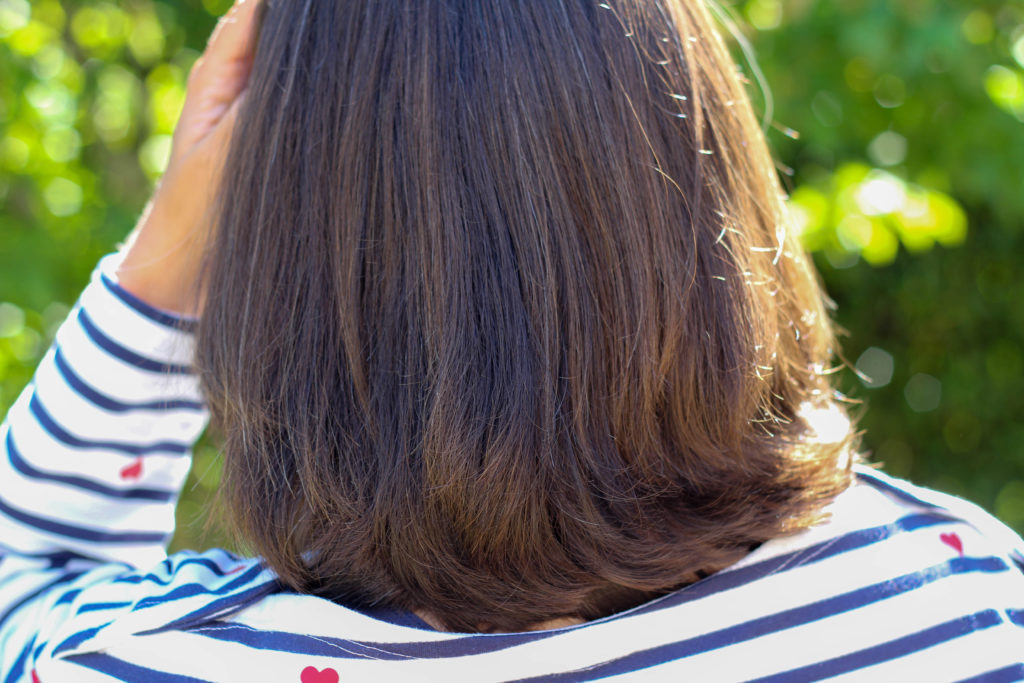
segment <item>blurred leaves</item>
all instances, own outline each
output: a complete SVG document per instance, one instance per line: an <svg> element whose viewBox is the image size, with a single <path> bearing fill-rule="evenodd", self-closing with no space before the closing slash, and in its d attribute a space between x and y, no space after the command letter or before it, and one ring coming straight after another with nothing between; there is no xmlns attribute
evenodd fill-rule
<svg viewBox="0 0 1024 683"><path fill-rule="evenodd" d="M936 244L955 246L963 242L967 233L967 216L958 203L946 194L915 184L910 184L889 172L858 163L847 163L832 173L797 188L790 197L790 209L804 245L811 251L822 251L834 267L848 267L856 263L857 255L873 266L890 265L896 258L900 243L911 252L926 251Z"/></svg>
<svg viewBox="0 0 1024 683"><path fill-rule="evenodd" d="M187 75L220 13L231 3L222 2L130 0L120 1L0 0L0 409L6 410L24 385L97 260L129 232L167 161L173 129L183 104ZM204 535L200 525L181 516L199 514L219 480L219 462L211 445L200 445L179 513L182 524L176 546L194 546L223 541L217 531Z"/></svg>
<svg viewBox="0 0 1024 683"><path fill-rule="evenodd" d="M796 227L816 258L845 330L844 353L852 369L841 376L844 392L860 400L866 447L895 474L970 497L1024 531L1024 305L1024 283L1018 275L1024 228L1024 0L842 0L721 0L751 40L768 89L752 78L751 97L759 111L773 111L769 138L784 174ZM13 402L96 261L128 233L166 163L173 128L183 103L185 79L227 0L0 0L0 409ZM223 542L217 531L206 534L198 520L219 480L219 462L212 446L202 444L178 511L180 526L175 548ZM758 72L739 58L744 73Z"/></svg>
<svg viewBox="0 0 1024 683"><path fill-rule="evenodd" d="M1018 275L1024 228L1024 182L1019 168L1024 160L1024 1L850 0L840 3L748 0L730 6L763 30L749 32L771 94L753 86L750 96L763 111L773 102L776 126L768 131L788 184L791 210L804 243L812 250L837 309L835 318L847 332L843 354L855 371L841 374L844 393L865 402L858 406L866 449L892 473L967 497L991 509L1019 530L1024 530L1024 355L1024 283ZM764 6L781 6L781 14L768 13Z"/></svg>

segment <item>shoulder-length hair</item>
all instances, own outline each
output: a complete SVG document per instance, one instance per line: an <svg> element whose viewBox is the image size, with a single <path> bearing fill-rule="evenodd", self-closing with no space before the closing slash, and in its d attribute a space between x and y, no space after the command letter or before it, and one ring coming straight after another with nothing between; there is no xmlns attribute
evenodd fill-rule
<svg viewBox="0 0 1024 683"><path fill-rule="evenodd" d="M380 2L271 0L265 8L251 84L226 165L215 238L207 265L197 364L214 415L224 431L224 498L239 536L292 588L349 604L425 610L452 630L515 630L562 615L593 619L665 592L736 560L760 542L805 528L849 481L853 434L828 380L834 340L818 281L790 228L773 163L731 57L699 0L388 0Z"/></svg>

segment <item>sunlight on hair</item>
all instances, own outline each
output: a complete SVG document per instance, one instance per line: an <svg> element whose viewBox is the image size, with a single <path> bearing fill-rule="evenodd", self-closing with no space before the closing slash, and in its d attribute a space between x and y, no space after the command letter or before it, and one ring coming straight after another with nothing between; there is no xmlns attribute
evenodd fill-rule
<svg viewBox="0 0 1024 683"><path fill-rule="evenodd" d="M806 421L816 435L816 440L820 443L839 443L847 437L851 427L851 423L848 417L837 406L822 407L805 401L800 407L799 413Z"/></svg>

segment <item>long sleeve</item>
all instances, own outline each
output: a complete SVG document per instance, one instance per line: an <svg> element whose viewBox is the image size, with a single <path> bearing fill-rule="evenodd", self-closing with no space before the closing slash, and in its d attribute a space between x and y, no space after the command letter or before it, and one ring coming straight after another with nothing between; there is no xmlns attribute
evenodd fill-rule
<svg viewBox="0 0 1024 683"><path fill-rule="evenodd" d="M209 419L200 396L197 379L190 370L191 338L186 323L149 307L118 286L113 278L116 254L101 261L79 301L57 333L55 341L0 428L0 674L12 670L8 647L27 620L24 615L36 598L97 568L121 572L158 563L166 557L166 545L174 531L174 507L190 466L190 449Z"/></svg>
<svg viewBox="0 0 1024 683"><path fill-rule="evenodd" d="M40 554L68 552L87 557L139 566L161 560L174 528L174 506L190 466L190 449L208 422L195 377L190 370L191 334L178 328L176 320L146 306L118 286L111 278L116 256L104 258L37 370L33 380L13 405L0 432L0 542L9 553Z"/></svg>

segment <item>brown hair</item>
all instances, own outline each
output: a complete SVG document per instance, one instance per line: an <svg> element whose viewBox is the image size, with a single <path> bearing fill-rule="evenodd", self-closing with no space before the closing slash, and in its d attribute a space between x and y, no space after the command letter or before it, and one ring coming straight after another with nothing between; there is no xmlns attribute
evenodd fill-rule
<svg viewBox="0 0 1024 683"><path fill-rule="evenodd" d="M729 56L702 3L695 0L395 0L270 2L265 11L249 93L227 164L216 238L209 261L196 359L215 418L224 430L225 499L239 534L291 588L355 605L428 610L452 630L514 630L564 615L595 618L675 588L707 569L732 563L759 542L805 528L848 482L852 429L830 436L811 417L841 413L825 373L834 341L816 277L787 225L782 196L768 150Z"/></svg>

